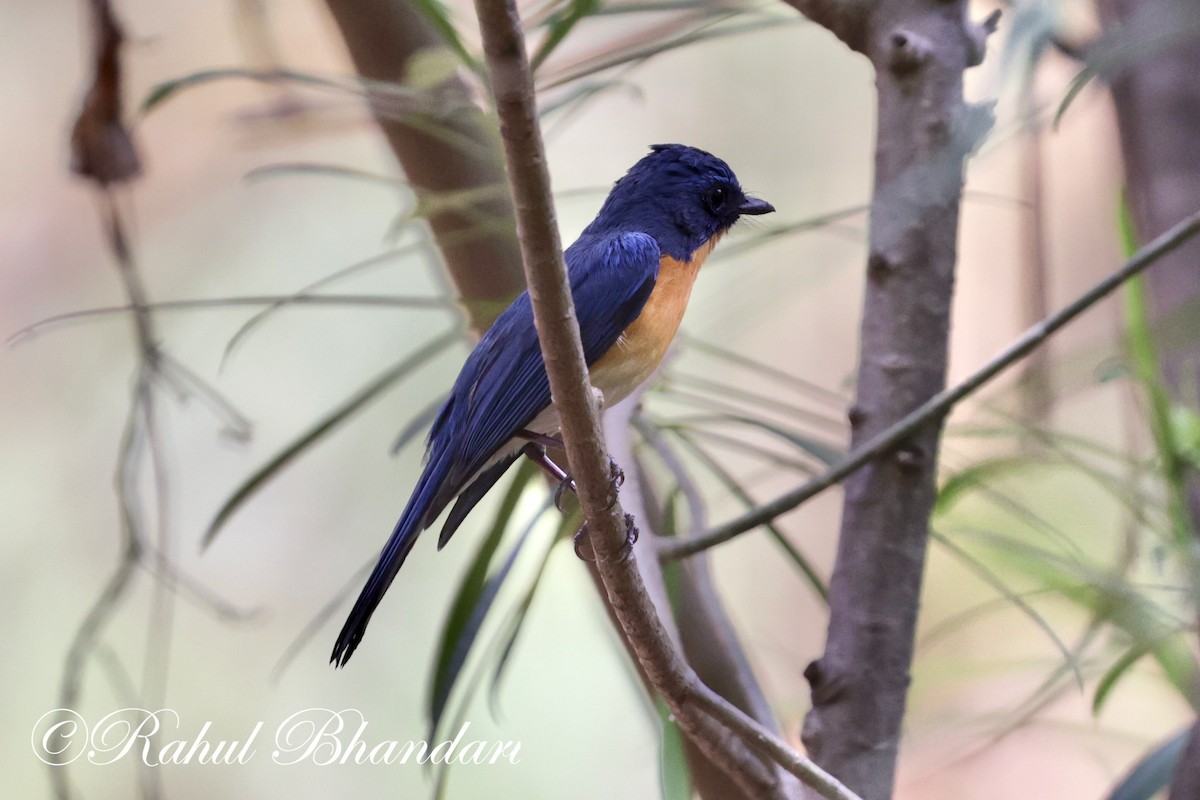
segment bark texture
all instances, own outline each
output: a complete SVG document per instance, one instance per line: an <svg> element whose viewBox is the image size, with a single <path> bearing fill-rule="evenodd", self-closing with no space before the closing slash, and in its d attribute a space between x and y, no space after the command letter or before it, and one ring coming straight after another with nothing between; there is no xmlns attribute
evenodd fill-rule
<svg viewBox="0 0 1200 800"><path fill-rule="evenodd" d="M1109 78L1116 113L1125 173L1127 199L1139 238L1144 241L1159 234L1200 207L1200 10L1189 0L1100 0L1107 39L1134 52ZM1156 332L1160 365L1172 402L1200 412L1200 334L1187 320L1200 314L1200 240L1193 240L1169 255L1146 276L1150 321ZM1200 797L1200 723L1198 719L1173 778L1169 800L1193 800ZM1186 504L1193 534L1200 535L1200 476L1193 465L1182 464L1186 489Z"/></svg>

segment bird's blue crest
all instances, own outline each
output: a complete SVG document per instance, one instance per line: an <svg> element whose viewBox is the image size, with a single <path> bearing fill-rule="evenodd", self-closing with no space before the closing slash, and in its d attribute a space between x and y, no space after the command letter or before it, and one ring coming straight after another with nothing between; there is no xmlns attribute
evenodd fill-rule
<svg viewBox="0 0 1200 800"><path fill-rule="evenodd" d="M746 198L734 173L723 160L698 148L677 144L661 144L651 146L651 152L636 163L614 186L595 220L584 232L584 236L607 234L615 231L634 230L649 234L657 241L663 253L687 262L694 252L715 235L731 227L742 213L762 213L758 211L746 211Z"/></svg>

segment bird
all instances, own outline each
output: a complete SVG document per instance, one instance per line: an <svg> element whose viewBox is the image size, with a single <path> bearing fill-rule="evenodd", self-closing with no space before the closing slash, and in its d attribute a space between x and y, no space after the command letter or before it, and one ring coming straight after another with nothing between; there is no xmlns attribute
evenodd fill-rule
<svg viewBox="0 0 1200 800"><path fill-rule="evenodd" d="M678 144L653 145L613 186L597 215L564 254L590 380L606 408L619 403L650 377L662 361L680 325L697 273L719 240L743 216L773 213L771 203L746 195L731 168L721 159L699 148ZM403 511L338 636L330 661L337 667L345 666L361 641L369 621L421 533L455 500L440 533L438 549L442 549L472 509L523 453L535 457L558 431L559 425L537 336L529 293L518 296L483 335L467 359L429 431L423 470ZM542 466L553 472L556 466L543 460Z"/></svg>

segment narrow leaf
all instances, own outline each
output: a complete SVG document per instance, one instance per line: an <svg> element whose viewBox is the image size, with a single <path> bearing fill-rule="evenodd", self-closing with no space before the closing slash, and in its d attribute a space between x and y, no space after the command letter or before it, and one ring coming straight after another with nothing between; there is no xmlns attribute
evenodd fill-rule
<svg viewBox="0 0 1200 800"><path fill-rule="evenodd" d="M396 437L389 450L391 456L395 456L424 430L430 427L448 398L449 394L442 394L433 399L428 405L416 413Z"/></svg>
<svg viewBox="0 0 1200 800"><path fill-rule="evenodd" d="M451 691L467 661L473 646L501 588L505 582L537 523L554 504L549 500L528 522L505 559L494 573L489 576L483 585L473 606L453 643L445 670L436 676L439 682L435 689L430 722L430 740L435 735Z"/></svg>
<svg viewBox="0 0 1200 800"><path fill-rule="evenodd" d="M660 773L662 796L663 800L689 800L692 796L692 781L686 755L685 742L682 732L662 700L657 698L655 703L660 723Z"/></svg>
<svg viewBox="0 0 1200 800"><path fill-rule="evenodd" d="M582 522L579 513L568 513L561 517L558 531L548 544L536 569L522 596L509 613L498 640L499 644L498 653L493 667L489 695L489 703L493 716L497 718L501 716L499 705L499 694L510 662L526 620L535 595L556 544L564 539L569 531L578 529Z"/></svg>
<svg viewBox="0 0 1200 800"><path fill-rule="evenodd" d="M997 574L981 561L962 548L947 536L936 530L930 530L930 536L964 564L986 583L1002 595L1015 607L1028 617L1047 637L1063 656L1064 664L1072 672L1081 691L1084 687L1084 680L1076 657L1059 637L1047 620L1043 617L1019 594L1011 590Z"/></svg>
<svg viewBox="0 0 1200 800"><path fill-rule="evenodd" d="M443 626L436 652L429 702L429 714L431 728L435 729L443 714L447 700L465 662L466 652L460 653L460 644L468 635L468 628L475 608L481 602L491 562L509 525L512 521L518 502L536 471L533 463L523 459L519 463L517 472L502 500L491 529L485 537L461 582Z"/></svg>
<svg viewBox="0 0 1200 800"><path fill-rule="evenodd" d="M667 429L672 431L675 435L746 508L755 507L755 502L743 485L730 474L719 461L705 450L685 431L674 429ZM828 602L828 587L815 568L797 547L790 542L780 529L773 522L765 525L767 532L782 549L795 566L800 570L812 589L816 592L823 602Z"/></svg>
<svg viewBox="0 0 1200 800"><path fill-rule="evenodd" d="M420 366L438 355L460 338L459 330L452 330L431 341L365 386L277 454L250 476L223 504L208 527L202 539L202 547L207 548L230 517L268 481L277 475L290 463L342 423L346 421L397 382L404 379Z"/></svg>
<svg viewBox="0 0 1200 800"><path fill-rule="evenodd" d="M579 21L596 11L600 4L597 0L572 0L564 13L555 13L548 22L549 31L531 60L530 65L531 71L535 72Z"/></svg>
<svg viewBox="0 0 1200 800"><path fill-rule="evenodd" d="M482 73L482 67L477 58L468 50L453 21L448 7L438 0L414 0L414 5L431 24L436 31L467 68L478 74Z"/></svg>
<svg viewBox="0 0 1200 800"><path fill-rule="evenodd" d="M1017 455L1015 456L1001 456L984 460L956 472L945 481L939 490L934 509L934 514L945 514L965 494L969 491L988 484L1006 473L1026 469L1037 462L1030 455Z"/></svg>

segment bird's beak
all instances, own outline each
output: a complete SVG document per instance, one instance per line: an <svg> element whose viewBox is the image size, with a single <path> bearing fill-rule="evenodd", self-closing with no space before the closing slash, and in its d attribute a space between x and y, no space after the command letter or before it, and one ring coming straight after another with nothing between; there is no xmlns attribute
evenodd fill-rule
<svg viewBox="0 0 1200 800"><path fill-rule="evenodd" d="M746 197L743 201L738 209L740 215L760 215L775 212L774 206L768 202L760 199Z"/></svg>

